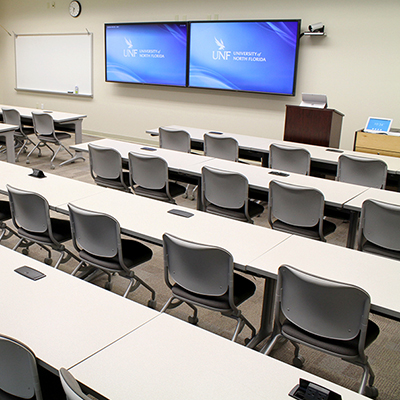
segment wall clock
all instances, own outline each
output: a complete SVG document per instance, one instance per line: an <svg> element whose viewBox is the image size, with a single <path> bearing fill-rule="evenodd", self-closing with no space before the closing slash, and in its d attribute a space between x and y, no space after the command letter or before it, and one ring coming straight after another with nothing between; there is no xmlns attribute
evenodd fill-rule
<svg viewBox="0 0 400 400"><path fill-rule="evenodd" d="M79 16L81 12L82 8L82 7L79 1L74 1L76 0L72 1L71 1L69 5L69 12L71 16L75 18Z"/></svg>

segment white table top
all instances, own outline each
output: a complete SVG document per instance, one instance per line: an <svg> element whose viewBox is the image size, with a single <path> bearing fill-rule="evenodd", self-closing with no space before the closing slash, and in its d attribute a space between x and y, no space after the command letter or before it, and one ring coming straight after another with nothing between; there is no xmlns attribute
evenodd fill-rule
<svg viewBox="0 0 400 400"><path fill-rule="evenodd" d="M388 172L400 174L400 158L366 153L345 150L331 149L325 147L307 144L286 141L267 138L254 136L244 135L233 133L224 132L223 135L234 137L238 142L240 148L244 149L264 152L269 153L269 146L274 143L290 146L295 146L307 149L310 152L312 160L330 164L337 164L339 156L342 154L347 154L370 158L379 159L385 161L388 166ZM178 129L185 129L190 135L192 140L202 142L204 134L211 131L209 130L175 125L171 125L167 128ZM158 128L157 128L147 130L148 133L154 134L158 134Z"/></svg>
<svg viewBox="0 0 400 400"><path fill-rule="evenodd" d="M156 311L60 271L0 245L0 278L3 283L0 293L0 333L19 339L33 350L37 358L47 366L57 370L62 367L69 368L89 356L158 315ZM27 265L44 273L47 276L35 282L15 272L14 268Z"/></svg>
<svg viewBox="0 0 400 400"><path fill-rule="evenodd" d="M119 221L123 232L157 244L162 244L162 235L166 232L191 241L219 246L232 253L237 267L244 266L257 257L289 236L288 234L271 230L266 228L199 211L186 208L115 190L109 190L106 196L99 194L71 202L83 208L110 214ZM172 208L192 213L192 217L186 218L168 213ZM67 212L67 204L56 207L57 211Z"/></svg>
<svg viewBox="0 0 400 400"><path fill-rule="evenodd" d="M84 118L88 116L83 114L78 114L48 110L44 111L51 111L50 114L53 118L55 122L66 122ZM13 108L19 111L21 117L32 118L32 112L43 112L43 110L39 109L15 106L0 104L0 114L2 114L2 108Z"/></svg>
<svg viewBox="0 0 400 400"><path fill-rule="evenodd" d="M344 208L349 209L355 211L361 211L362 204L365 200L370 199L378 200L384 202L394 204L400 206L400 192L396 192L387 190L383 190L374 188L368 188L366 191L360 194L349 201L344 205Z"/></svg>
<svg viewBox="0 0 400 400"><path fill-rule="evenodd" d="M134 397L140 399L157 399L172 400L179 399L192 400L217 399L221 400L244 399L286 399L292 388L299 383L299 377L308 380L341 394L343 400L364 399L361 395L255 351L216 335L166 314L160 316L71 369L71 373L81 382L105 397L114 400L125 400Z"/></svg>
<svg viewBox="0 0 400 400"><path fill-rule="evenodd" d="M7 124L3 123L0 123L0 133L7 132L11 131L11 132L15 131L18 127L19 126Z"/></svg>
<svg viewBox="0 0 400 400"><path fill-rule="evenodd" d="M116 140L110 139L101 139L90 142L70 146L71 149L88 152L88 144L92 143L100 146L112 148L118 151L124 160L128 160L128 153L132 151L137 153L157 156L165 159L170 169L176 171L186 170L188 166L200 165L199 169L201 172L201 165L212 159L211 157L199 156L195 154L179 152L171 150L150 146Z"/></svg>
<svg viewBox="0 0 400 400"><path fill-rule="evenodd" d="M245 270L258 273L268 277L276 278L278 269L283 263L310 273L330 279L345 282L359 286L369 293L374 310L379 311L390 317L400 318L400 294L399 277L400 265L398 261L339 246L308 239L293 235L283 242L276 246L248 265Z"/></svg>
<svg viewBox="0 0 400 400"><path fill-rule="evenodd" d="M326 204L329 205L340 207L346 202L366 190L367 188L362 186L351 184L315 177L292 173L285 177L277 175L269 174L273 170L266 168L261 168L257 166L218 159L214 159L203 164L212 167L241 173L247 177L250 187L262 190L268 190L270 180L275 180L297 185L315 188L321 191L324 195Z"/></svg>
<svg viewBox="0 0 400 400"><path fill-rule="evenodd" d="M46 172L46 178L38 179L28 175L32 173L32 169L22 166L1 161L0 164L0 193L7 194L7 184L20 189L36 192L40 194L46 198L52 208L57 205L80 198L98 193L106 193L112 190L106 188L72 179L63 177Z"/></svg>

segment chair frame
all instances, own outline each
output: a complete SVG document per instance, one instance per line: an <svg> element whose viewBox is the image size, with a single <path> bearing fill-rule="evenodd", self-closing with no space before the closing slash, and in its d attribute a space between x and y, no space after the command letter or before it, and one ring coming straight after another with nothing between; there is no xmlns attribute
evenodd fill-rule
<svg viewBox="0 0 400 400"><path fill-rule="evenodd" d="M341 154L338 160L337 175L336 180L342 182L361 185L381 189L385 189L387 176L387 164L382 160L364 157L356 156L348 154ZM344 167L346 163L356 169L353 176L349 176ZM378 170L381 176L377 181L371 182L371 180L376 177L372 175L373 170Z"/></svg>
<svg viewBox="0 0 400 400"><path fill-rule="evenodd" d="M3 376L3 367L7 370L9 375L2 384L6 385L1 389L10 394L19 398L29 398L25 396L34 396L35 400L43 400L35 354L23 343L13 338L4 335L0 335L0 347L2 350L2 358L5 357L4 348L7 347L7 352L11 351L14 356L11 364L0 366L1 373L0 375ZM20 364L24 357L24 367L21 373L21 365ZM15 375L12 373L22 374L24 375ZM23 385L21 382L22 379Z"/></svg>
<svg viewBox="0 0 400 400"><path fill-rule="evenodd" d="M154 290L145 282L135 274L134 269L138 264L128 268L124 261L122 246L121 230L119 222L113 217L107 214L88 210L81 208L70 203L68 203L69 214L71 223L72 239L73 244L79 255L80 259L80 263L70 275L76 275L81 268L88 265L94 267L108 275L108 282L105 288L111 290L111 280L113 275L117 274L129 280L129 283L122 297L127 297L129 293L137 289L141 283L151 294L151 299L148 303L149 308L155 308L156 304L156 295ZM101 218L106 222L96 229L96 233L107 232L108 240L101 240L95 250L89 251L85 249L91 245L86 244L90 239L84 234L93 236L93 232L88 232L87 226L83 227L82 221L78 221L78 216L82 216L86 218ZM94 258L110 258L117 257L119 269L111 268L106 267L99 262L97 263L93 260L89 262L81 256L82 252L86 252ZM102 254L96 254L101 250ZM90 280L89 276L84 280Z"/></svg>
<svg viewBox="0 0 400 400"><path fill-rule="evenodd" d="M126 183L124 179L123 164L121 154L116 149L107 147L99 146L93 143L88 143L90 166L90 173L95 182L100 186L107 187L128 192L130 192L130 187ZM101 157L101 161L99 163L96 157Z"/></svg>
<svg viewBox="0 0 400 400"><path fill-rule="evenodd" d="M278 280L276 290L275 308L272 334L268 342L260 352L269 355L281 337L288 339L296 349L293 363L300 368L305 360L299 353L300 349L298 344L302 344L312 348L340 358L363 368L363 374L358 393L374 398L378 396L378 391L373 385L375 376L368 361L365 351L365 345L370 308L370 296L362 289L356 286L316 276L287 265L282 265L278 271ZM311 335L315 335L325 339L345 342L359 337L357 345L357 355L351 356L321 348L308 342L283 333L282 327L285 320L298 327ZM314 307L321 320L311 319L309 308L304 313L300 308L312 302L320 304ZM341 304L333 304L332 295L335 291L340 293L336 297L341 299L345 297ZM316 291L312 291L315 286ZM318 300L313 298L318 296ZM351 302L347 301L351 298Z"/></svg>
<svg viewBox="0 0 400 400"><path fill-rule="evenodd" d="M71 156L71 158L61 163L60 166L67 164L75 157L69 150L61 141L57 136L57 134L69 135L65 138L72 136L66 132L59 132L55 130L54 125L54 121L51 115L43 112L32 112L34 130L37 138L38 138L38 142L35 146L30 152L27 157L26 163L29 164L29 158L32 153L41 146L47 147L52 153L52 157L50 161L50 166L53 170L55 167L53 163L60 150L63 149ZM57 150L55 152L47 143L52 143L58 146ZM46 129L47 127L48 131L41 131L42 127L41 124L47 124Z"/></svg>
<svg viewBox="0 0 400 400"><path fill-rule="evenodd" d="M59 371L60 380L64 391L68 400L90 400L90 398L83 393L81 388L79 384L70 372L66 368L61 368Z"/></svg>
<svg viewBox="0 0 400 400"><path fill-rule="evenodd" d="M62 243L57 240L54 235L52 225L52 220L50 216L50 208L47 200L41 195L37 193L23 190L7 185L6 185L9 195L10 205L13 224L17 229L17 235L20 239L13 249L16 251L20 246L24 246L23 254L28 254L28 248L35 243L48 252L48 257L43 261L50 266L52 262L51 255L51 249L61 253L54 267L56 269L63 263L67 262L72 257L78 261L80 261L77 256L73 253ZM37 200L40 204L41 210L34 210L35 218L42 217L41 222L40 220L41 227L40 231L30 231L20 224L19 219L19 211L14 196L17 195L29 196ZM50 239L51 243L45 240L41 241L37 240L33 240L27 236L23 236L21 233L21 229L34 233L46 233L45 239ZM64 258L65 252L68 255Z"/></svg>
<svg viewBox="0 0 400 400"><path fill-rule="evenodd" d="M296 173L306 175L310 175L311 163L311 156L308 150L298 147L293 147L276 143L272 143L269 148L269 168L281 170L293 173ZM294 158L297 157L297 159L303 157L306 161L301 160L296 162L301 162L301 165L296 164L296 165L291 164L290 168L282 165L274 166L274 152L275 153L275 160L278 154L285 154L289 162L293 162ZM307 165L302 165L303 163Z"/></svg>
<svg viewBox="0 0 400 400"><path fill-rule="evenodd" d="M182 239L167 233L166 232L163 236L164 266L164 278L167 285L172 290L172 295L164 306L160 312L164 312L168 309L176 308L184 302L194 311L193 316L188 317L188 321L193 324L197 324L198 320L196 306L200 306L215 311L220 312L225 316L235 319L237 323L233 336L231 340L235 341L246 324L252 332L252 337L256 335L256 331L252 324L245 318L235 304L234 299L234 265L232 255L227 251L218 247L193 242ZM177 278L176 269L179 268L182 274L182 268L186 269L186 265L173 265L171 258L176 255L173 252L173 248L179 248L188 253L197 253L195 260L188 268L192 268L192 275L197 273L193 270L199 271L199 265L202 265L202 275L212 272L215 273L218 267L218 277L214 280L212 289L209 286L209 282L205 281L199 277L195 281L191 280L191 273L185 272ZM199 300L185 298L174 293L174 288L175 284L194 294L217 298L228 292L229 310L205 304ZM212 253L213 257L217 259L212 266L203 264L199 253L206 253ZM179 301L173 304L174 299ZM179 264L183 264L181 258ZM187 287L192 285L192 289ZM170 277L175 281L171 281Z"/></svg>
<svg viewBox="0 0 400 400"><path fill-rule="evenodd" d="M204 155L206 156L238 162L239 158L239 147L238 143L236 139L232 137L223 136L219 134L206 133L203 137L204 141Z"/></svg>

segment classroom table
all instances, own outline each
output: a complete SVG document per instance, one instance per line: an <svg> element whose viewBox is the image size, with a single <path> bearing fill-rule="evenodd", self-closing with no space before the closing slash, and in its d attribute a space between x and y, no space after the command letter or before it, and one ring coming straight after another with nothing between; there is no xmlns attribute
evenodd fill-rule
<svg viewBox="0 0 400 400"><path fill-rule="evenodd" d="M44 264L0 245L0 277L2 284L0 295L0 333L21 341L33 350L41 365L57 374L61 367L69 368L100 350L159 315L157 311L142 305ZM25 265L46 274L44 278L35 281L16 273L15 269Z"/></svg>
<svg viewBox="0 0 400 400"><path fill-rule="evenodd" d="M74 132L75 137L75 144L82 143L82 129L83 119L88 116L84 114L79 114L71 113L49 110L40 110L42 109L23 107L6 105L0 104L0 116L2 113L2 108L13 108L19 111L21 118L26 120L32 123L32 112L45 112L49 113L53 118L55 125L55 129L65 130ZM74 157L62 163L62 165L66 165L75 161L79 159L85 159L77 152Z"/></svg>
<svg viewBox="0 0 400 400"><path fill-rule="evenodd" d="M16 129L18 129L18 126L8 124L0 123L0 136L1 136L5 137L6 147L6 151L7 161L10 163L15 163L15 159L14 138L14 134Z"/></svg>
<svg viewBox="0 0 400 400"><path fill-rule="evenodd" d="M234 133L224 132L219 134L221 134L235 138L238 142L239 148L251 152L261 154L263 161L263 165L267 167L267 162L269 151L269 146L273 143L290 146L295 146L307 149L310 153L312 163L321 164L323 168L328 168L335 176L339 155L345 154L384 160L388 166L388 174L396 176L400 174L400 158L359 152L347 150L327 148L322 146L312 145L267 138L255 136L238 134ZM191 135L191 140L197 143L203 143L204 134L213 131L204 129L174 125L170 125L165 128L186 130ZM154 136L158 135L158 127L145 131Z"/></svg>
<svg viewBox="0 0 400 400"><path fill-rule="evenodd" d="M343 206L344 209L350 210L350 218L349 231L347 243L347 247L354 248L356 238L356 234L359 218L361 211L363 202L368 199L371 199L393 204L400 206L400 193L391 191L384 190L373 188L368 188L367 190L361 193L345 203Z"/></svg>
<svg viewBox="0 0 400 400"><path fill-rule="evenodd" d="M289 398L288 394L299 382L300 377L340 394L343 400L366 399L361 395L311 374L216 335L166 314L162 314L69 370L75 378L87 387L94 389L97 397L115 400L124 400L133 398L174 400L178 399L193 400L216 399L221 400L244 399L284 399Z"/></svg>
<svg viewBox="0 0 400 400"><path fill-rule="evenodd" d="M362 252L352 249L292 235L269 250L246 266L246 271L263 277L269 282L270 291L264 294L263 315L263 322L257 337L249 346L253 347L271 333L271 321L273 313L274 295L278 269L281 265L286 264L315 275L334 280L349 283L360 287L369 293L371 297L371 308L372 312L400 321L400 308L399 275L400 265L399 261Z"/></svg>
<svg viewBox="0 0 400 400"><path fill-rule="evenodd" d="M55 206L60 204L87 196L99 193L105 193L112 190L106 188L53 174L45 172L46 178L36 178L30 175L33 169L15 164L11 164L0 160L0 193L8 195L6 184L10 185L17 188L38 193L45 197L49 203L50 208L54 209Z"/></svg>
<svg viewBox="0 0 400 400"><path fill-rule="evenodd" d="M120 191L109 189L106 196L101 193L70 201L76 206L95 211L110 214L120 222L122 233L162 246L162 235L166 232L179 237L196 242L218 246L230 252L233 256L236 268L242 269L253 260L272 247L289 237L287 233L275 231L247 223L175 205ZM55 207L56 211L63 213L68 213L68 207L66 203ZM185 217L171 213L171 209L189 213L189 217Z"/></svg>

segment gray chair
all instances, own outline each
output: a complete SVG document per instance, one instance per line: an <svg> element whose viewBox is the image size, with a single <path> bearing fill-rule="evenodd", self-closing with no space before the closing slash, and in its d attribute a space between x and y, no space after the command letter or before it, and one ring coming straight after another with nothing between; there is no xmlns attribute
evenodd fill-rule
<svg viewBox="0 0 400 400"><path fill-rule="evenodd" d="M26 345L12 338L0 334L0 398L6 400L29 399L42 400L42 394L35 355Z"/></svg>
<svg viewBox="0 0 400 400"><path fill-rule="evenodd" d="M274 169L295 173L306 175L310 174L311 157L309 152L305 149L297 147L293 147L285 145L275 144L274 143L270 145L269 152L269 168Z"/></svg>
<svg viewBox="0 0 400 400"><path fill-rule="evenodd" d="M358 250L367 252L395 259L400 261L400 206L370 199L365 201L362 206L358 236Z"/></svg>
<svg viewBox="0 0 400 400"><path fill-rule="evenodd" d="M253 223L252 218L262 214L264 207L256 202L249 199L248 195L249 191L249 187L247 178L239 173L221 170L209 167L202 167L202 202L204 211L246 222Z"/></svg>
<svg viewBox="0 0 400 400"><path fill-rule="evenodd" d="M2 113L4 122L11 125L17 125L18 127L14 136L16 140L16 144L19 149L16 158L17 162L21 153L27 150L27 144L31 144L36 147L36 143L32 141L29 135L34 135L34 129L29 127L25 127L22 123L20 114L18 110L12 108L8 108L2 107ZM39 155L41 155L41 150L42 149L38 148L39 151Z"/></svg>
<svg viewBox="0 0 400 400"><path fill-rule="evenodd" d="M159 127L159 147L162 148L188 153L192 152L191 151L191 142L190 135L186 130L167 128ZM194 201L194 194L197 190L197 186L194 187L190 195L189 191L190 187L189 183L186 187L186 191L183 195L184 198L188 198Z"/></svg>
<svg viewBox="0 0 400 400"><path fill-rule="evenodd" d="M123 170L123 165L122 158L119 152L112 148L103 147L90 143L88 146L89 151L90 167L90 172L96 184L100 186L107 187L130 192L129 172Z"/></svg>
<svg viewBox="0 0 400 400"><path fill-rule="evenodd" d="M218 134L206 133L204 136L204 155L206 156L238 162L239 158L239 148L237 140L231 137L222 136Z"/></svg>
<svg viewBox="0 0 400 400"><path fill-rule="evenodd" d="M186 131L178 129L174 129L159 127L159 147L172 150L190 153L191 149L191 145L190 134Z"/></svg>
<svg viewBox="0 0 400 400"><path fill-rule="evenodd" d="M293 362L297 367L301 367L305 359L299 355L299 344L305 345L312 348L340 358L363 368L363 375L359 393L375 398L378 394L377 388L373 387L374 375L364 351L379 335L379 328L373 321L369 320L370 304L370 297L365 291L358 287L349 284L333 281L303 272L287 265L282 265L278 271L278 280L276 293L274 322L272 335L268 343L261 351L269 355L280 337L287 339L295 346L295 355Z"/></svg>
<svg viewBox="0 0 400 400"><path fill-rule="evenodd" d="M17 235L15 231L6 224L5 221L12 219L10 206L8 201L0 200L0 243L2 239L7 239L13 234Z"/></svg>
<svg viewBox="0 0 400 400"><path fill-rule="evenodd" d="M151 299L148 303L149 308L156 308L155 294L154 290L134 273L134 268L139 265L152 259L152 253L151 249L139 242L131 239L125 239L121 238L121 230L118 221L109 215L80 208L72 204L68 204L70 218L71 222L72 238L74 246L78 252L81 261L71 275L76 275L81 268L87 266L94 267L108 275L107 289L111 290L111 280L113 275L117 274L129 280L129 284L123 296L124 297L142 285L151 292Z"/></svg>
<svg viewBox="0 0 400 400"><path fill-rule="evenodd" d="M318 189L294 185L273 180L269 186L268 219L271 228L281 231L323 241L327 235L334 232L336 228L335 224L324 219L324 196Z"/></svg>
<svg viewBox="0 0 400 400"><path fill-rule="evenodd" d="M197 324L197 306L220 312L224 315L237 320L237 325L231 341L235 341L245 324L252 330L252 338L255 334L255 329L237 307L254 294L256 288L254 283L241 275L234 273L234 265L232 255L225 250L217 247L196 243L181 239L167 233L163 235L164 265L165 280L167 285L172 290L172 295L161 311L176 307L184 302L194 310L194 315L188 318L189 322ZM179 300L174 304L172 300Z"/></svg>
<svg viewBox="0 0 400 400"><path fill-rule="evenodd" d="M381 189L384 189L386 185L387 171L387 164L382 160L343 154L338 158L337 180L343 182L360 185Z"/></svg>
<svg viewBox="0 0 400 400"><path fill-rule="evenodd" d="M79 260L70 250L65 247L64 243L71 240L71 229L69 220L50 217L49 205L46 199L38 193L18 189L6 184L8 190L13 224L17 229L17 233L20 239L13 249L14 251L21 246L24 246L23 253L28 255L28 249L31 245L36 244L47 251L48 255L44 261L47 265L52 265L51 249L61 253L54 267L58 268L61 263L65 263L72 257L79 261Z"/></svg>
<svg viewBox="0 0 400 400"><path fill-rule="evenodd" d="M79 384L70 372L64 368L61 368L59 371L60 380L67 400L92 400L83 393L81 388Z"/></svg>
<svg viewBox="0 0 400 400"><path fill-rule="evenodd" d="M186 189L185 187L177 183L169 181L168 176L168 164L163 158L156 156L131 152L128 153L129 160L130 183L135 194L171 203L176 204L174 198L185 193Z"/></svg>
<svg viewBox="0 0 400 400"><path fill-rule="evenodd" d="M35 146L30 152L27 157L26 163L29 164L29 158L32 153L41 146L46 147L51 151L52 155L50 163L51 169L54 169L55 167L53 163L57 155L62 148L69 154L72 160L74 156L69 150L62 142L62 140L70 139L72 137L69 133L60 131L56 131L54 127L54 122L51 114L46 113L42 112L32 112L33 122L35 132L38 142ZM48 144L53 144L58 146L55 152ZM68 162L68 160L60 164L60 166Z"/></svg>

